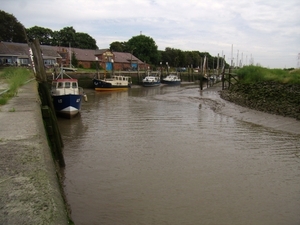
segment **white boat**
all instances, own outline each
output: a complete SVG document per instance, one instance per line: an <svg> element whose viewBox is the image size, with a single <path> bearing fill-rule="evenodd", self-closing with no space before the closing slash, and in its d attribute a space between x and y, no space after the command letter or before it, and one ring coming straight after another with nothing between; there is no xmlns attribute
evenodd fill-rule
<svg viewBox="0 0 300 225"><path fill-rule="evenodd" d="M53 101L54 108L57 114L69 118L71 118L78 114L81 108L82 99L83 95L84 97L87 102L87 98L84 93L82 88L78 86L78 80L76 79L71 78L70 76L66 74L64 70L61 67L61 70L59 74L56 78L52 80L51 94ZM66 77L68 78L64 78L64 75L68 76Z"/></svg>
<svg viewBox="0 0 300 225"><path fill-rule="evenodd" d="M177 75L173 74L169 74L167 77L163 78L162 83L170 85L179 85L181 84L181 80Z"/></svg>
<svg viewBox="0 0 300 225"><path fill-rule="evenodd" d="M127 76L117 75L115 75L110 78L98 79L94 78L93 80L94 88L96 91L115 91L128 90L128 88L130 88L132 83L131 81L131 77Z"/></svg>
<svg viewBox="0 0 300 225"><path fill-rule="evenodd" d="M148 87L159 86L161 84L160 79L160 78L159 74L148 74L142 81L142 83L144 87Z"/></svg>

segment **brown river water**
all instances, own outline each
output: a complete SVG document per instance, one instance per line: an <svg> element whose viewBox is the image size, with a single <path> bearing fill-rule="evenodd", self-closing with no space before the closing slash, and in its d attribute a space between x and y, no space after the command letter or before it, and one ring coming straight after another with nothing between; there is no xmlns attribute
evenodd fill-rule
<svg viewBox="0 0 300 225"><path fill-rule="evenodd" d="M218 96L217 92L205 90L201 93L196 85L182 86L175 87L164 86L152 88L134 87L124 92L101 93L91 90L87 90L88 102L83 103L80 115L70 120L59 119L59 124L63 138L66 167L64 171L64 187L72 218L76 225L193 225L198 224L225 225L286 225L300 225L300 132L292 133L241 120L233 116L222 114L217 108L223 105L213 103Z"/></svg>

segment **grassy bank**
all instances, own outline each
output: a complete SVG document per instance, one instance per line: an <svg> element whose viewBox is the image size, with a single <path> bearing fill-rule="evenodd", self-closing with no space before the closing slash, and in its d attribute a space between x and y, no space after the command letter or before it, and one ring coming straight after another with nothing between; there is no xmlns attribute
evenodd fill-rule
<svg viewBox="0 0 300 225"><path fill-rule="evenodd" d="M289 71L278 69L270 69L253 66L248 66L238 70L237 72L238 76L238 81L227 90L223 90L220 95L222 98L242 106L273 114L295 118L300 120L300 70Z"/></svg>
<svg viewBox="0 0 300 225"><path fill-rule="evenodd" d="M300 84L300 69L291 71L279 69L269 69L261 67L255 66L245 66L237 71L238 79L239 77L239 82L243 83L248 84L259 82L268 82L270 81L279 83L284 84Z"/></svg>
<svg viewBox="0 0 300 225"><path fill-rule="evenodd" d="M19 87L23 85L25 82L34 77L32 70L31 70L24 68L7 67L7 68L0 69L0 80L4 88L9 90L1 95L0 96L0 105L2 105L6 104L9 99L16 95L17 92Z"/></svg>

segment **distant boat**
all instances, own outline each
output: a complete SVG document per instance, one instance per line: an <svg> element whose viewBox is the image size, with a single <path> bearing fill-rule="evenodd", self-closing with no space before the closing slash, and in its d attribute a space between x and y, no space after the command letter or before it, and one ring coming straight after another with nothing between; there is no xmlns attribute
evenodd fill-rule
<svg viewBox="0 0 300 225"><path fill-rule="evenodd" d="M181 84L181 80L178 76L173 74L169 74L168 76L162 79L162 83L170 85L179 85Z"/></svg>
<svg viewBox="0 0 300 225"><path fill-rule="evenodd" d="M108 78L100 79L94 78L93 81L94 89L97 91L115 91L128 90L128 88L130 88L132 83L131 78L132 77L119 75L115 75L111 77L113 78Z"/></svg>
<svg viewBox="0 0 300 225"><path fill-rule="evenodd" d="M142 81L142 83L144 87L148 87L159 86L161 84L160 79L160 78L159 74L148 74Z"/></svg>
<svg viewBox="0 0 300 225"><path fill-rule="evenodd" d="M52 81L51 96L52 96L54 108L57 114L69 118L71 118L78 114L81 108L82 99L83 95L84 97L87 102L87 98L84 93L82 88L78 86L78 80L72 78L68 75L67 75L63 69L62 67L61 70L58 76L54 79ZM64 75L68 76L66 77L68 78L64 78Z"/></svg>

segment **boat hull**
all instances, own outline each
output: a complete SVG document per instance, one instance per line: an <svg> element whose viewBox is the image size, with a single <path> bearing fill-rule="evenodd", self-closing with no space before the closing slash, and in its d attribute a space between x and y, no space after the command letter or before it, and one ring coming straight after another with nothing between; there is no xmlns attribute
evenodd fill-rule
<svg viewBox="0 0 300 225"><path fill-rule="evenodd" d="M161 85L160 84L160 82L143 82L143 86L146 87L153 87Z"/></svg>
<svg viewBox="0 0 300 225"><path fill-rule="evenodd" d="M56 113L64 117L71 118L77 115L81 109L82 95L76 95L71 94L67 95L60 95L52 96L54 108L56 112Z"/></svg>
<svg viewBox="0 0 300 225"><path fill-rule="evenodd" d="M169 75L162 79L162 83L164 84L171 85L179 85L181 84L181 80L178 76L173 74L169 74Z"/></svg>
<svg viewBox="0 0 300 225"><path fill-rule="evenodd" d="M103 81L104 80L93 79L94 89L97 91L120 91L127 90L131 87L130 84L119 84L113 85L112 83Z"/></svg>
<svg viewBox="0 0 300 225"><path fill-rule="evenodd" d="M162 82L163 84L172 85L180 85L181 83L181 81L167 81L163 80Z"/></svg>

